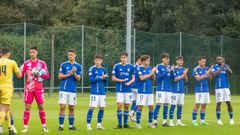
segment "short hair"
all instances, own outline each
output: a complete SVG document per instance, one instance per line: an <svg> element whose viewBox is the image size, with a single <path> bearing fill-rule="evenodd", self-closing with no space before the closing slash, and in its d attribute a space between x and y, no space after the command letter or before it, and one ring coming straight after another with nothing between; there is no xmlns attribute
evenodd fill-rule
<svg viewBox="0 0 240 135"><path fill-rule="evenodd" d="M140 58L141 60L141 55L137 55L136 59L135 57L135 62L137 62Z"/></svg>
<svg viewBox="0 0 240 135"><path fill-rule="evenodd" d="M169 58L170 56L168 53L164 52L161 54L161 58Z"/></svg>
<svg viewBox="0 0 240 135"><path fill-rule="evenodd" d="M204 56L200 56L198 59L198 61L203 60L201 59L206 59L206 57Z"/></svg>
<svg viewBox="0 0 240 135"><path fill-rule="evenodd" d="M100 54L96 54L94 57L94 59L99 59L97 58L102 59L103 59L103 56Z"/></svg>
<svg viewBox="0 0 240 135"><path fill-rule="evenodd" d="M2 56L5 55L10 52L10 49L6 48L3 48L1 51Z"/></svg>
<svg viewBox="0 0 240 135"><path fill-rule="evenodd" d="M150 59L150 56L148 55L143 55L142 54L141 59L142 62L148 60L146 59Z"/></svg>
<svg viewBox="0 0 240 135"><path fill-rule="evenodd" d="M76 51L74 49L70 49L66 52L71 53L76 53Z"/></svg>
<svg viewBox="0 0 240 135"><path fill-rule="evenodd" d="M128 57L128 53L126 52L121 52L120 54L120 58L121 56L125 56Z"/></svg>
<svg viewBox="0 0 240 135"><path fill-rule="evenodd" d="M38 48L35 46L32 47L28 50L34 50L38 51Z"/></svg>
<svg viewBox="0 0 240 135"><path fill-rule="evenodd" d="M178 56L177 55L176 60L184 60L183 56Z"/></svg>

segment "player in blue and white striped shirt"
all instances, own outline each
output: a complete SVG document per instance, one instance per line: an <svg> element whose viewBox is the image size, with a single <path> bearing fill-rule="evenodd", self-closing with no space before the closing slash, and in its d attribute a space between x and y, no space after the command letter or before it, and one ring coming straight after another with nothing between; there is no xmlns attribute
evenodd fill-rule
<svg viewBox="0 0 240 135"><path fill-rule="evenodd" d="M108 76L106 71L104 67L101 66L103 59L102 55L98 54L96 54L94 58L94 61L95 65L89 68L89 78L91 86L91 92L89 105L89 109L87 115L87 130L92 130L91 125L92 114L94 110L94 108L99 106L98 119L97 129L104 130L102 129L106 129L101 125L104 114L104 108L106 105L106 94L104 85Z"/></svg>
<svg viewBox="0 0 240 135"><path fill-rule="evenodd" d="M135 76L134 67L130 64L126 63L128 62L128 55L126 52L122 52L120 55L120 63L114 65L112 73L112 79L115 83L116 81L116 89L117 105L118 109L117 112L118 124L116 128L117 129L123 128L122 127L122 115L124 115L124 122L123 127L126 128L131 128L128 124L128 118L129 112L128 110L131 103L131 85L135 80ZM122 113L122 109L124 106L124 114Z"/></svg>
<svg viewBox="0 0 240 135"><path fill-rule="evenodd" d="M216 108L217 124L222 125L224 125L223 124L220 118L221 112L220 113L221 108L221 104L222 102L226 102L228 109L230 120L230 125L234 125L233 115L233 111L231 103L231 99L230 86L228 76L228 74L232 74L232 71L229 65L225 64L225 60L224 57L220 56L219 55L216 59L217 62L218 63L213 66L213 76L216 78L214 79L215 85L215 89L216 101L217 105Z"/></svg>
<svg viewBox="0 0 240 135"><path fill-rule="evenodd" d="M182 108L184 104L184 100L185 86L185 82L189 81L188 80L187 73L188 73L188 69L183 68L183 62L184 64L183 57L181 56L177 56L176 59L177 67L176 65L173 72L172 89L172 98L169 116L170 118L169 126L174 126L173 120L175 107L177 106L177 121L176 125L179 126L184 126L186 125L181 122L182 114Z"/></svg>
<svg viewBox="0 0 240 135"><path fill-rule="evenodd" d="M200 124L203 125L208 125L207 121L206 123L205 121L205 117L206 107L209 102L210 104L209 86L209 80L213 79L212 78L212 66L210 69L204 65L206 65L206 58L204 57L200 57L198 60L198 66L194 68L192 74L196 81L195 82L195 106L192 113L192 119L193 119L192 123L194 126L198 126L197 120L196 122L199 107L201 106L200 118L201 120Z"/></svg>

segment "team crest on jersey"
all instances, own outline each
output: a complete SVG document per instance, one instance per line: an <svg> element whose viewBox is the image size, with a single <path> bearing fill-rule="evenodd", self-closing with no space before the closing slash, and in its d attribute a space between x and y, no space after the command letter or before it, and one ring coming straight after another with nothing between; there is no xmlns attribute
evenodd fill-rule
<svg viewBox="0 0 240 135"><path fill-rule="evenodd" d="M163 72L165 69L162 69Z"/></svg>
<svg viewBox="0 0 240 135"><path fill-rule="evenodd" d="M119 70L120 71L122 71L121 67Z"/></svg>
<svg viewBox="0 0 240 135"><path fill-rule="evenodd" d="M66 69L69 70L69 67L67 65Z"/></svg>
<svg viewBox="0 0 240 135"><path fill-rule="evenodd" d="M128 68L127 71L130 72L130 68Z"/></svg>
<svg viewBox="0 0 240 135"><path fill-rule="evenodd" d="M96 74L98 74L97 70L95 73Z"/></svg>

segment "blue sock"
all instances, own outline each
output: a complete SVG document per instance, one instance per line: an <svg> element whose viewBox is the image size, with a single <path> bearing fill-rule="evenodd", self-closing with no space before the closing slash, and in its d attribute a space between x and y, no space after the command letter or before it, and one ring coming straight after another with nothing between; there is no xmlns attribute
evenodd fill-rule
<svg viewBox="0 0 240 135"><path fill-rule="evenodd" d="M168 104L164 104L163 113L163 119L166 120L167 119L168 111Z"/></svg>
<svg viewBox="0 0 240 135"><path fill-rule="evenodd" d="M217 120L220 120L221 116L221 112L219 111L217 111L216 114Z"/></svg>
<svg viewBox="0 0 240 135"><path fill-rule="evenodd" d="M87 115L87 124L90 124L91 122L92 117L93 109L89 109Z"/></svg>
<svg viewBox="0 0 240 135"><path fill-rule="evenodd" d="M161 106L158 104L156 104L154 111L154 120L157 120L159 112Z"/></svg>
<svg viewBox="0 0 240 135"><path fill-rule="evenodd" d="M134 111L135 113L134 109L135 111L136 105L136 100L135 100L133 101L132 102L131 111Z"/></svg>
<svg viewBox="0 0 240 135"><path fill-rule="evenodd" d="M169 115L170 120L172 120L174 116L175 105L171 105Z"/></svg>
<svg viewBox="0 0 240 135"><path fill-rule="evenodd" d="M154 112L153 111L149 111L149 118L148 123L152 123L153 119Z"/></svg>
<svg viewBox="0 0 240 135"><path fill-rule="evenodd" d="M178 105L177 108L177 119L180 120L181 120L182 116L182 105Z"/></svg>
<svg viewBox="0 0 240 135"><path fill-rule="evenodd" d="M197 118L197 116L198 112L193 110L192 115L192 120L196 120Z"/></svg>
<svg viewBox="0 0 240 135"><path fill-rule="evenodd" d="M99 109L98 116L98 123L102 123L102 121L104 114L104 110L103 109Z"/></svg>
<svg viewBox="0 0 240 135"><path fill-rule="evenodd" d="M128 111L124 111L124 125L128 125L128 118L129 112Z"/></svg>
<svg viewBox="0 0 240 135"><path fill-rule="evenodd" d="M229 112L229 115L230 119L233 119L233 112Z"/></svg>
<svg viewBox="0 0 240 135"><path fill-rule="evenodd" d="M63 125L64 124L65 116L66 115L61 115L60 113L59 118L59 125Z"/></svg>
<svg viewBox="0 0 240 135"><path fill-rule="evenodd" d="M72 126L74 125L74 118L75 120L74 115L69 115L68 117L69 121L69 125Z"/></svg>
<svg viewBox="0 0 240 135"><path fill-rule="evenodd" d="M11 125L14 126L14 119L12 115L11 116Z"/></svg>
<svg viewBox="0 0 240 135"><path fill-rule="evenodd" d="M140 122L142 111L141 110L137 110L136 115L136 124L140 124Z"/></svg>
<svg viewBox="0 0 240 135"><path fill-rule="evenodd" d="M138 108L137 104L134 109L134 112L136 112Z"/></svg>
<svg viewBox="0 0 240 135"><path fill-rule="evenodd" d="M205 111L201 111L200 114L200 118L201 120L205 120Z"/></svg>
<svg viewBox="0 0 240 135"><path fill-rule="evenodd" d="M122 110L118 110L117 112L118 124L118 125L122 125Z"/></svg>

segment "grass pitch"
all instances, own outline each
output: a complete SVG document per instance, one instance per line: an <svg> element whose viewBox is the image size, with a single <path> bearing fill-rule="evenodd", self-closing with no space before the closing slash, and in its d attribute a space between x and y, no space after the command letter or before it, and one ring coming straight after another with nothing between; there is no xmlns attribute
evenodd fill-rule
<svg viewBox="0 0 240 135"><path fill-rule="evenodd" d="M127 134L148 135L160 134L169 135L209 135L235 135L240 133L240 96L232 96L232 100L234 112L235 125L231 126L229 124L229 116L228 116L226 104L222 103L222 112L221 117L224 124L223 126L216 125L215 104L215 96L211 94L211 103L208 105L206 115L206 120L211 125L205 126L201 126L196 127L192 126L191 122L193 105L194 105L194 95L187 95L185 98L185 104L183 108L183 117L182 121L188 126L184 127L170 127L166 128L159 126L157 129L150 129L147 127L148 117L148 108L144 107L142 115L141 123L142 129L113 129L117 124L116 110L116 106L115 97L113 93L108 93L107 98L107 107L105 108L105 112L103 120L103 126L107 129L102 131L96 130L98 109L95 109L93 116L92 123L93 131L86 131L86 117L88 109L89 97L89 93L82 94L78 94L78 101L75 109L75 126L80 130L76 131L69 131L67 127L68 127L68 120L66 116L65 121L65 126L64 131L60 132L56 130L58 126L58 115L59 111L58 98L57 94L53 94L49 99L46 94L45 103L45 108L47 116L47 126L50 132L48 133L43 133L41 130L41 125L36 104L35 101L32 107L29 124L29 129L28 133L23 133L26 135L40 135L44 134L53 135L76 135L80 134L82 135L93 134L98 135L102 134L106 135L129 135ZM23 99L20 99L16 94L11 106L15 121L15 126L18 130L18 134L22 134L21 130L23 127L23 118L22 118L24 107ZM160 110L158 121L159 125L161 125L162 121L162 107ZM6 127L4 123L4 134L8 134ZM131 126L135 127L135 123L129 122ZM199 120L200 115L198 115ZM176 118L176 115L173 117Z"/></svg>

